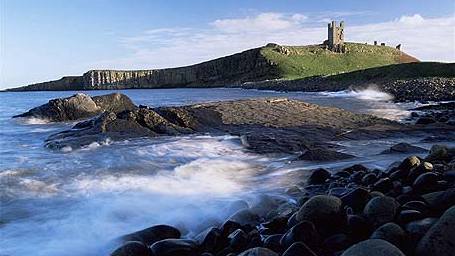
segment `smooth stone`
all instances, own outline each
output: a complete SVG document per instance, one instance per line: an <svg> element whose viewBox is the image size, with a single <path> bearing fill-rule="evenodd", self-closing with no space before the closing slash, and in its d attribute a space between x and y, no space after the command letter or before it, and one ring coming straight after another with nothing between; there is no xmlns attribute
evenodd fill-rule
<svg viewBox="0 0 455 256"><path fill-rule="evenodd" d="M283 250L283 247L281 243L281 240L283 236L282 234L273 234L275 235L271 235L264 239L264 247L265 247L272 250L276 252L279 252Z"/></svg>
<svg viewBox="0 0 455 256"><path fill-rule="evenodd" d="M429 154L426 158L427 161L445 161L449 160L449 150L447 146L445 145L441 145L437 144L432 146L429 152Z"/></svg>
<svg viewBox="0 0 455 256"><path fill-rule="evenodd" d="M348 237L344 234L340 233L342 234L336 234L329 237L324 240L323 243L324 248L330 249L332 251L338 251L343 250L350 246L350 241Z"/></svg>
<svg viewBox="0 0 455 256"><path fill-rule="evenodd" d="M416 153L424 153L429 152L425 149L417 146L412 145L408 143L399 143L394 145L388 149L383 151L381 154L390 154Z"/></svg>
<svg viewBox="0 0 455 256"><path fill-rule="evenodd" d="M411 169L419 166L421 162L419 158L416 156L410 156L401 162L401 163L398 167L398 169L402 169L406 171L412 170Z"/></svg>
<svg viewBox="0 0 455 256"><path fill-rule="evenodd" d="M154 256L195 256L199 255L198 245L195 241L187 239L167 239L156 242L150 248L152 251Z"/></svg>
<svg viewBox="0 0 455 256"><path fill-rule="evenodd" d="M403 210L399 213L398 217L398 221L400 224L404 224L412 221L420 219L425 216L419 211L417 210Z"/></svg>
<svg viewBox="0 0 455 256"><path fill-rule="evenodd" d="M369 239L364 241L363 241L352 246L342 253L341 256L406 256L402 251L392 244L384 240L380 239Z"/></svg>
<svg viewBox="0 0 455 256"><path fill-rule="evenodd" d="M222 239L222 232L219 228L213 227L211 227L202 232L198 235L197 235L195 239L205 251L212 251L216 250L220 247L220 243Z"/></svg>
<svg viewBox="0 0 455 256"><path fill-rule="evenodd" d="M241 209L229 217L228 220L235 222L243 226L246 225L257 226L255 225L259 224L259 217L257 214L253 213L251 209Z"/></svg>
<svg viewBox="0 0 455 256"><path fill-rule="evenodd" d="M444 211L453 205L455 205L455 188L451 188L444 191L439 191L426 194L423 194L422 197L431 209L437 211L443 212Z"/></svg>
<svg viewBox="0 0 455 256"><path fill-rule="evenodd" d="M241 229L237 229L228 236L229 243L232 249L233 248L235 250L240 250L242 249L248 244L249 240L248 234Z"/></svg>
<svg viewBox="0 0 455 256"><path fill-rule="evenodd" d="M419 211L423 213L427 211L428 211L428 207L426 203L422 201L417 201L418 200L414 201L410 201L403 204L401 208L404 210L415 210Z"/></svg>
<svg viewBox="0 0 455 256"><path fill-rule="evenodd" d="M303 242L310 246L317 244L319 241L319 235L315 228L314 224L308 221L302 221L293 227L285 233L282 237L280 242L283 248L286 248L296 242Z"/></svg>
<svg viewBox="0 0 455 256"><path fill-rule="evenodd" d="M148 246L149 246L158 241L166 239L173 238L178 239L181 235L180 231L174 227L167 225L156 225L130 234L124 235L121 239L124 241L139 241L143 243Z"/></svg>
<svg viewBox="0 0 455 256"><path fill-rule="evenodd" d="M367 239L369 235L371 230L372 229L370 224L363 216L357 215L348 215L348 219L347 217L348 222L347 226L349 231L350 236L354 238L356 240L362 240Z"/></svg>
<svg viewBox="0 0 455 256"><path fill-rule="evenodd" d="M422 238L419 242L416 248L416 256L426 256L430 255L447 256L453 256L455 252L455 206L450 207L441 217L428 231Z"/></svg>
<svg viewBox="0 0 455 256"><path fill-rule="evenodd" d="M277 217L268 222L262 223L261 226L268 229L275 234L279 233L283 233L287 230L287 226L288 218L284 217Z"/></svg>
<svg viewBox="0 0 455 256"><path fill-rule="evenodd" d="M376 174L373 173L369 173L365 175L362 179L362 181L361 179L362 184L367 185L373 184L378 181L378 176L377 178Z"/></svg>
<svg viewBox="0 0 455 256"><path fill-rule="evenodd" d="M271 250L266 248L260 247L256 247L247 250L239 254L238 256L278 256L278 254Z"/></svg>
<svg viewBox="0 0 455 256"><path fill-rule="evenodd" d="M317 256L307 245L302 242L295 242L297 243L293 243L282 255L283 256Z"/></svg>
<svg viewBox="0 0 455 256"><path fill-rule="evenodd" d="M388 222L392 222L394 219L398 209L399 205L395 199L391 197L383 196L385 197L375 197L370 200L365 207L363 213L371 223L375 226L379 226Z"/></svg>
<svg viewBox="0 0 455 256"><path fill-rule="evenodd" d="M393 189L393 184L391 179L389 178L381 178L383 179L379 179L375 184L374 182L373 189L375 190L384 193L386 193Z"/></svg>
<svg viewBox="0 0 455 256"><path fill-rule="evenodd" d="M368 190L361 188L357 188L342 197L341 198L341 199L344 205L347 205L351 207L356 211L358 211L362 210L370 198L370 194L369 194Z"/></svg>
<svg viewBox="0 0 455 256"><path fill-rule="evenodd" d="M317 195L308 200L298 211L296 217L296 221L308 221L313 223L316 227L319 232L326 233L330 233L336 231L340 228L344 226L346 222L346 217L343 210L342 205L342 201L338 198L333 196L321 195Z"/></svg>
<svg viewBox="0 0 455 256"><path fill-rule="evenodd" d="M351 174L357 172L365 172L369 169L368 168L360 164L357 164L353 165L349 167L343 169L342 171L345 171Z"/></svg>
<svg viewBox="0 0 455 256"><path fill-rule="evenodd" d="M326 180L330 178L331 176L330 172L325 169L321 168L320 168L313 170L311 174L308 179L308 184L312 185L323 184L327 181Z"/></svg>
<svg viewBox="0 0 455 256"><path fill-rule="evenodd" d="M152 256L152 254L149 248L141 242L137 241L128 241L109 255L114 256Z"/></svg>
<svg viewBox="0 0 455 256"><path fill-rule="evenodd" d="M421 239L431 227L432 226L438 221L438 218L424 218L424 219L413 221L406 224L405 227L406 232L410 235L412 241L417 241Z"/></svg>
<svg viewBox="0 0 455 256"><path fill-rule="evenodd" d="M355 156L344 153L322 148L312 148L314 149L309 149L307 150L298 157L299 160L312 161L320 162L333 161L349 159L354 157Z"/></svg>
<svg viewBox="0 0 455 256"><path fill-rule="evenodd" d="M431 192L437 190L439 185L438 184L439 179L438 175L432 172L427 172L418 176L415 180L412 186L415 191L422 192Z"/></svg>
<svg viewBox="0 0 455 256"><path fill-rule="evenodd" d="M402 247L405 241L406 232L398 225L392 222L390 222L383 225L378 228L371 234L370 239L382 239L391 243L400 248Z"/></svg>

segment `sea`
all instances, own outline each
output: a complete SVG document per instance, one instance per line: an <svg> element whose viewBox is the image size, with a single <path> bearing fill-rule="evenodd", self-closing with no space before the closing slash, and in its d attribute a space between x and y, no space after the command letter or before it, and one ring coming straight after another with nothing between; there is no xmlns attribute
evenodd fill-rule
<svg viewBox="0 0 455 256"><path fill-rule="evenodd" d="M429 149L431 144L421 143L418 137L406 137L378 140L336 142L343 152L355 155L356 159L331 163L295 162L290 155L259 155L245 150L238 137L229 135L219 136L208 134L184 136L136 139L95 143L78 150L54 151L44 147L44 141L49 135L72 127L77 122L51 123L38 119L12 119L13 116L45 103L50 99L74 95L76 91L57 92L0 92L0 255L106 255L119 245L118 238L122 235L158 224L168 224L178 227L185 237L193 237L209 226L222 223L232 212L233 207L241 200L253 205L267 196L279 196L288 201L284 189L304 180L311 169L323 167L335 170L360 162L372 168L384 168L407 155L384 156L379 153L398 142L407 142ZM90 95L100 95L115 92L126 93L135 103L152 107L165 106L175 106L218 101L271 97L282 97L301 100L326 106L338 107L358 113L365 113L406 123L411 109L422 104L414 102L394 103L390 95L374 90L308 93L302 92L281 92L224 88L212 89L173 89L84 91Z"/></svg>

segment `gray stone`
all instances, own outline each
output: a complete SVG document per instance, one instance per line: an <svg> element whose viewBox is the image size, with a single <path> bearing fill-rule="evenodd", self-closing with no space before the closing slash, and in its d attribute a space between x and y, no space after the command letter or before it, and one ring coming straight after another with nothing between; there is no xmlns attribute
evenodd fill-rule
<svg viewBox="0 0 455 256"><path fill-rule="evenodd" d="M371 234L370 239L381 239L389 242L400 248L402 247L405 240L406 232L398 225L394 223L390 222L383 225L378 228Z"/></svg>
<svg viewBox="0 0 455 256"><path fill-rule="evenodd" d="M440 256L453 256L455 252L455 206L448 209L434 225L433 225L419 242L416 249L416 255L419 256L437 255Z"/></svg>
<svg viewBox="0 0 455 256"><path fill-rule="evenodd" d="M369 239L364 241L363 241L352 246L347 249L341 256L406 256L402 251L392 244L384 240L380 239Z"/></svg>
<svg viewBox="0 0 455 256"><path fill-rule="evenodd" d="M379 226L388 222L392 222L394 219L398 209L399 205L395 199L391 197L383 196L385 197L375 197L370 200L365 207L363 213L372 224L376 226Z"/></svg>

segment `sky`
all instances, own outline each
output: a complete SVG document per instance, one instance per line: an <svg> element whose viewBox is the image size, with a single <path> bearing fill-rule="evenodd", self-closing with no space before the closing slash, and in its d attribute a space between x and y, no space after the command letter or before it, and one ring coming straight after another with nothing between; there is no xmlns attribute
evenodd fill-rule
<svg viewBox="0 0 455 256"><path fill-rule="evenodd" d="M345 37L347 41L372 43L376 40L392 46L402 43L402 50L424 61L455 62L455 0L430 1L426 0L355 0L334 1L330 0L307 1L299 0L225 0L221 1L197 0L148 0L70 0L0 0L0 89L57 79L69 75L80 75L91 69L154 69L193 64L260 46L271 42L288 45L320 44L327 36L327 22L333 20L345 20Z"/></svg>

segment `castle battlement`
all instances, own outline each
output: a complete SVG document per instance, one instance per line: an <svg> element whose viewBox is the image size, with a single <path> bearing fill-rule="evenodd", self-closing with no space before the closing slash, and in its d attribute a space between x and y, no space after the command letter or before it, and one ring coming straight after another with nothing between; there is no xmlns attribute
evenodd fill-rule
<svg viewBox="0 0 455 256"><path fill-rule="evenodd" d="M345 52L344 37L344 21L340 22L339 26L338 27L336 21L332 21L331 23L328 23L328 40L325 42L328 47L329 50L336 52L341 52L339 53Z"/></svg>

